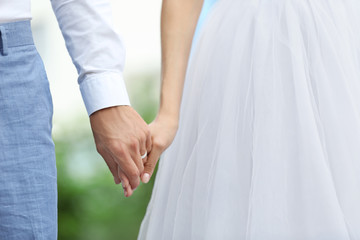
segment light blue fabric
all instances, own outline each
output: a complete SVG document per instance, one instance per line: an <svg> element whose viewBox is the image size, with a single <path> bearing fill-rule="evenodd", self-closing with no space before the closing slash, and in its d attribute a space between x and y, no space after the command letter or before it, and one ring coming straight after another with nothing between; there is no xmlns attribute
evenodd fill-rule
<svg viewBox="0 0 360 240"><path fill-rule="evenodd" d="M0 240L52 240L57 238L57 195L56 172L54 146L51 134L53 108L49 85L42 61L33 43L29 21L0 24L0 133Z"/></svg>
<svg viewBox="0 0 360 240"><path fill-rule="evenodd" d="M218 1L219 0L204 0L204 1L201 13L199 17L199 18L196 30L194 36L194 40L195 42L197 38L200 30L202 27L203 23L205 20L214 3Z"/></svg>

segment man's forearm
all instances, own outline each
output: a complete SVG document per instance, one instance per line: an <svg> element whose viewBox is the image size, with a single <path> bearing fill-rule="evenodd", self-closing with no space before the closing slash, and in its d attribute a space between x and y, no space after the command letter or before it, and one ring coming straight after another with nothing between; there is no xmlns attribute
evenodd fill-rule
<svg viewBox="0 0 360 240"><path fill-rule="evenodd" d="M125 50L121 38L115 31L112 22L110 3L106 0L51 0L52 6L58 21L66 43L67 48L78 71L79 75L78 80L85 104L89 115L97 110L113 106L130 104L123 78L123 71L125 59Z"/></svg>

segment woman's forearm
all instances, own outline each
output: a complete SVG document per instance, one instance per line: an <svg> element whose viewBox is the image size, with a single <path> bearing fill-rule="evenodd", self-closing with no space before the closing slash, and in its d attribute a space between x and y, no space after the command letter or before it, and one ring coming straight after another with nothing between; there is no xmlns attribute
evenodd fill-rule
<svg viewBox="0 0 360 240"><path fill-rule="evenodd" d="M172 118L173 120L178 121L185 76L193 37L199 15L201 11L203 0L163 0L161 19L161 33L162 55L162 67L161 76L162 76L160 105L159 115L165 115Z"/></svg>

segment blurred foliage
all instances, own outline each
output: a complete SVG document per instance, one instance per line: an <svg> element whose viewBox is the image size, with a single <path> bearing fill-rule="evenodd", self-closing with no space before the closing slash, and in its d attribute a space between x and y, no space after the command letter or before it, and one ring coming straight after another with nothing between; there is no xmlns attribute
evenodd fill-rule
<svg viewBox="0 0 360 240"><path fill-rule="evenodd" d="M112 177L105 163L96 151L87 116L73 121L71 125L61 126L55 131L54 138L56 150L58 174L59 212L59 240L105 240L112 239L131 240L136 239L142 219L145 213L148 202L151 196L154 178L147 184L140 185L131 198L124 198L121 185L115 185ZM139 84L131 85L130 92L133 107L141 114L145 121L150 122L155 116L158 96L156 82L157 78L155 74L144 76L135 77L131 80Z"/></svg>

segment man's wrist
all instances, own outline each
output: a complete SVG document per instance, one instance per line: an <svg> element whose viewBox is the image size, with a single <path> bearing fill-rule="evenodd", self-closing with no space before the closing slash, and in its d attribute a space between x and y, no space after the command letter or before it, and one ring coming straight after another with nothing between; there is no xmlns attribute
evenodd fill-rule
<svg viewBox="0 0 360 240"><path fill-rule="evenodd" d="M120 73L100 73L89 76L80 82L80 88L83 99L89 116L96 111L110 107L125 105L130 105L130 101L127 93L125 83Z"/></svg>
<svg viewBox="0 0 360 240"><path fill-rule="evenodd" d="M95 111L91 114L89 116L90 118L95 115L98 115L99 113L107 111L107 112L114 111L121 111L122 108L131 107L130 105L115 105L117 106L112 106L103 108Z"/></svg>

